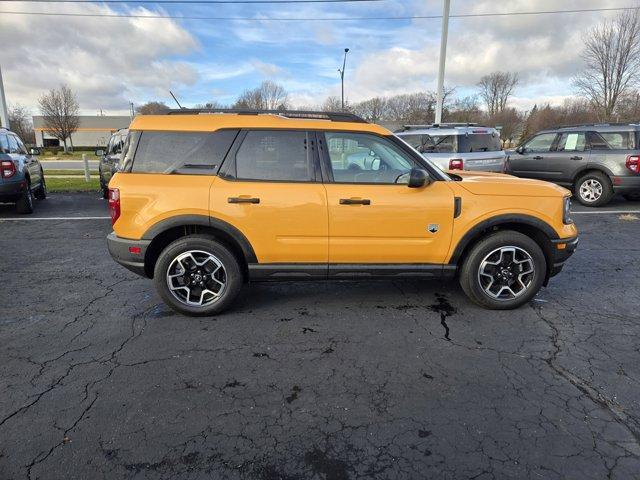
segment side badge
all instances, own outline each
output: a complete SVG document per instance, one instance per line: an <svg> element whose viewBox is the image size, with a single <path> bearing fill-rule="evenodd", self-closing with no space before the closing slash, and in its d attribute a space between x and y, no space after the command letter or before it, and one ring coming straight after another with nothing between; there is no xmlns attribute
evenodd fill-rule
<svg viewBox="0 0 640 480"><path fill-rule="evenodd" d="M439 224L429 224L427 229L430 233L434 233L438 232L439 228Z"/></svg>

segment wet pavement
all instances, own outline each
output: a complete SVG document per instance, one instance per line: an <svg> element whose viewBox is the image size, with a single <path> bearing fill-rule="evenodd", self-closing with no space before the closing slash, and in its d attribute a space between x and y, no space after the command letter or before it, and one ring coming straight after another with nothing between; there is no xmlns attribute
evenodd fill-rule
<svg viewBox="0 0 640 480"><path fill-rule="evenodd" d="M137 277L113 262L106 251L105 235L111 230L105 203L96 195L54 195L37 205L33 218L101 217L96 219L0 220L0 479L88 479L115 478L220 479L515 478L640 479L640 215L633 213L578 214L574 217L582 235L580 247L563 272L527 306L511 312L484 311L469 302L455 283L415 281L249 284L231 312L210 319L177 316L162 303L149 281ZM620 200L605 210L640 211L640 205ZM9 206L0 206L0 218L16 218Z"/></svg>

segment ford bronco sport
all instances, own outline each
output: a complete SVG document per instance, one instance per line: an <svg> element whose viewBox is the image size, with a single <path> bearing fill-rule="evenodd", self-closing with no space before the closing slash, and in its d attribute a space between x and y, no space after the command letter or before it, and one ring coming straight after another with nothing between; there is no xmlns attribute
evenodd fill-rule
<svg viewBox="0 0 640 480"><path fill-rule="evenodd" d="M227 308L247 281L275 280L366 279L414 277L440 278L457 276L464 291L474 302L491 309L513 309L530 300L561 268L578 243L577 229L569 217L570 192L554 184L499 174L462 172L458 175L447 175L386 129L345 113L194 110L178 110L165 115L139 116L133 120L123 150L122 166L109 183L109 205L114 231L108 235L108 249L115 260L132 271L152 279L162 299L177 312L193 315L211 315Z"/></svg>

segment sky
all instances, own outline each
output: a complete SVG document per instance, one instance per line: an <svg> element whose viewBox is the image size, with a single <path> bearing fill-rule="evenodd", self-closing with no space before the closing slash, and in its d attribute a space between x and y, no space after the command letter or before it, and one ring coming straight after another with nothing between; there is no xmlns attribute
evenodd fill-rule
<svg viewBox="0 0 640 480"><path fill-rule="evenodd" d="M184 107L212 101L231 104L243 90L255 87L267 79L284 85L294 106L319 106L328 95L340 95L340 75L344 48L349 48L345 77L345 96L351 103L369 98L436 89L441 25L441 19L294 21L273 21L268 18L313 18L394 17L442 14L442 0L383 0L374 2L294 4L164 5L150 3L125 5L96 2L87 4L0 1L0 62L8 105L21 104L37 114L37 97L65 82L77 93L82 114L127 114L130 101L137 105L154 99L175 106L168 90L173 91ZM591 27L617 14L599 12L450 19L445 84L459 96L476 95L479 77L494 71L515 71L522 78L510 105L525 110L543 103L558 104L575 93L570 80L581 67L582 35ZM511 12L633 6L630 0L451 0L451 14ZM252 20L215 20L33 16L2 13L7 12L59 12L93 14L116 14L227 17L244 17Z"/></svg>

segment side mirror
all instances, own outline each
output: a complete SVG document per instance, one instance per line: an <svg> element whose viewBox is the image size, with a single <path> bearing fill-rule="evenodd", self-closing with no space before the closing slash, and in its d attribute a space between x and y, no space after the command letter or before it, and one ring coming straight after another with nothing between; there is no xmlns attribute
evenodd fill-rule
<svg viewBox="0 0 640 480"><path fill-rule="evenodd" d="M430 178L428 172L422 169L418 168L413 168L410 172L408 184L408 188L419 188L429 184L430 182Z"/></svg>
<svg viewBox="0 0 640 480"><path fill-rule="evenodd" d="M103 156L105 152L104 151L103 149L96 149L95 151L95 155L98 156Z"/></svg>
<svg viewBox="0 0 640 480"><path fill-rule="evenodd" d="M31 148L30 151L30 155L40 155L41 153L39 149L37 148Z"/></svg>
<svg viewBox="0 0 640 480"><path fill-rule="evenodd" d="M521 154L525 153L524 152L524 146L520 145L522 146L519 146L515 149L516 153Z"/></svg>

